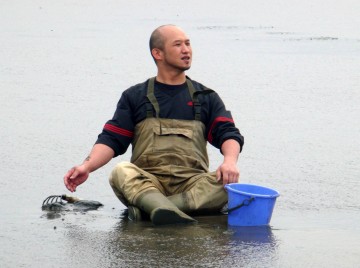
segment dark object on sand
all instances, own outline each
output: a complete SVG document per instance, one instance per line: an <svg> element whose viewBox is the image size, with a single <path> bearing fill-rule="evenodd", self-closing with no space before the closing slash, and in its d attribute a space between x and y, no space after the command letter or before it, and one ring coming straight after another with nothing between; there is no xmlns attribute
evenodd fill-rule
<svg viewBox="0 0 360 268"><path fill-rule="evenodd" d="M51 195L44 200L42 204L42 210L51 211L84 211L95 210L99 208L101 206L103 206L103 204L97 201L87 200L82 200L76 197L65 195Z"/></svg>

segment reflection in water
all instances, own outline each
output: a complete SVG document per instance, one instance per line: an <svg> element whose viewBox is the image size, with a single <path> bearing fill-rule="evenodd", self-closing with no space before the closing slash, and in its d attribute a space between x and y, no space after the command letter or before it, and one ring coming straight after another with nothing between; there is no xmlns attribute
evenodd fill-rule
<svg viewBox="0 0 360 268"><path fill-rule="evenodd" d="M87 252L85 247L78 248L80 256L75 256L72 250L67 257L77 259L84 259L93 265L107 266L130 267L158 266L163 265L181 267L189 266L206 267L238 267L242 265L268 267L275 265L276 257L276 241L269 227L242 227L236 228L227 226L227 216L206 216L198 218L199 224L187 225L153 226L151 222L132 222L124 218L120 220L114 227L107 232L91 231L78 225L70 227L66 235L71 249L81 241L83 245L89 245L92 253Z"/></svg>
<svg viewBox="0 0 360 268"><path fill-rule="evenodd" d="M232 231L233 233L232 237L234 241L237 241L241 243L251 243L258 244L273 243L274 241L274 237L271 230L271 227L269 226L240 227L234 226L230 226L229 225L228 230Z"/></svg>
<svg viewBox="0 0 360 268"><path fill-rule="evenodd" d="M270 226L243 227L239 227L229 226L228 230L231 234L229 239L230 251L229 257L232 258L232 262L235 266L235 264L246 267L275 267L278 259L277 252L277 242L273 234Z"/></svg>
<svg viewBox="0 0 360 268"><path fill-rule="evenodd" d="M55 211L51 211L53 212L48 212L43 215L42 217L45 217L50 220L55 219L61 218L61 214Z"/></svg>

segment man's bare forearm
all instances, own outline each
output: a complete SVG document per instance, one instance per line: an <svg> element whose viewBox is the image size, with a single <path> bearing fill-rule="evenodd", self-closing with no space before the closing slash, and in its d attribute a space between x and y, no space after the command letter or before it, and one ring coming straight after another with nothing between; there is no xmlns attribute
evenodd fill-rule
<svg viewBox="0 0 360 268"><path fill-rule="evenodd" d="M231 139L228 139L222 144L221 149L222 153L224 156L224 161L230 161L236 163L238 159L240 151L240 147L239 143L235 140Z"/></svg>
<svg viewBox="0 0 360 268"><path fill-rule="evenodd" d="M82 164L82 165L86 167L89 172L92 172L103 166L109 162L114 156L114 151L109 146L102 144L95 144L90 153L86 158Z"/></svg>

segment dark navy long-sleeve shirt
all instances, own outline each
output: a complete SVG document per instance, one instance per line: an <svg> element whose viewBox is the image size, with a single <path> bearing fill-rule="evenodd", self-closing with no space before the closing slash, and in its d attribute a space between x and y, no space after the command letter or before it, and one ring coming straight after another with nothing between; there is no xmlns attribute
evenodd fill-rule
<svg viewBox="0 0 360 268"><path fill-rule="evenodd" d="M119 101L113 118L106 123L101 134L98 137L96 144L105 144L114 150L114 157L126 152L133 139L135 125L145 119L147 111L146 108L148 101L147 96L147 90L148 80L147 80L124 91ZM221 148L222 143L228 139L233 139L239 142L242 150L244 139L240 133L233 120L230 111L227 111L221 99L215 91L209 93L208 88L191 79L196 91L200 91L198 95L198 99L201 105L201 120L207 128L204 135L208 142L217 148ZM155 81L154 94L159 104L160 110L159 117L164 118L186 120L194 120L194 110L192 98L189 93L186 83L179 85L167 85Z"/></svg>

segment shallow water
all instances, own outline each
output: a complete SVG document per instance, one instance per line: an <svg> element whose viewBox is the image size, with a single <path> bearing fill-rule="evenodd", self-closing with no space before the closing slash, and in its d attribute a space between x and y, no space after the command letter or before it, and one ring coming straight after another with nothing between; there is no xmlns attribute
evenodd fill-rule
<svg viewBox="0 0 360 268"><path fill-rule="evenodd" d="M180 4L161 1L39 1L28 3L17 1L0 1L0 77L1 93L0 148L1 152L0 267L66 267L198 266L206 267L357 267L360 253L360 201L359 192L360 126L358 122L360 115L360 15L360 4L355 1L287 1L184 1ZM78 197L100 201L105 206L96 211L82 212L45 213L41 209L42 202L48 195L66 193L62 178L67 170L85 158L106 120L111 117L121 92L128 87L154 75L156 70L147 48L148 37L154 28L164 23L174 23L183 27L191 37L194 53L193 67L187 75L214 89L220 94L245 137L245 146L239 162L242 182L262 185L278 190L281 194L276 203L270 228L236 228L227 226L226 217L199 217L199 224L189 226L153 227L149 222L132 223L122 217L124 207L118 202L108 184L107 177L116 162L130 159L129 152L115 159L105 167L93 173L89 181L75 192ZM212 170L216 168L222 160L217 151L209 146Z"/></svg>

